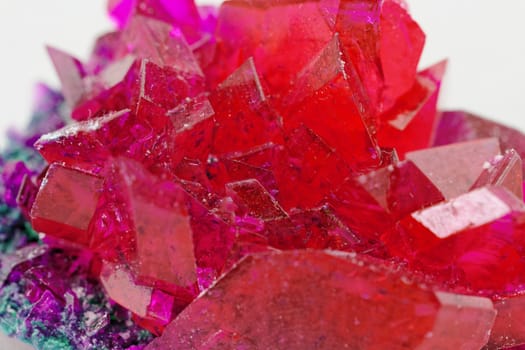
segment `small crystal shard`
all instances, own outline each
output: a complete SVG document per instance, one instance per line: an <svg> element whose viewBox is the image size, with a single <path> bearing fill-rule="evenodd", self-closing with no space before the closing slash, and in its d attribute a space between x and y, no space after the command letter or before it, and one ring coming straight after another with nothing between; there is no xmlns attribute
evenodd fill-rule
<svg viewBox="0 0 525 350"><path fill-rule="evenodd" d="M489 185L493 185L506 187L510 191L518 198L523 199L523 183L522 160L515 150L511 149L506 151L504 155L498 155L490 162L484 163L484 169L472 187L473 188L477 188Z"/></svg>
<svg viewBox="0 0 525 350"><path fill-rule="evenodd" d="M35 230L45 233L49 233L56 237L87 246L90 242L89 227L98 202L103 181L100 177L72 168L53 163L49 168L41 184L30 213L32 224Z"/></svg>
<svg viewBox="0 0 525 350"><path fill-rule="evenodd" d="M380 120L377 137L378 141L381 145L395 148L400 157L404 158L406 153L412 151L429 147L438 115L437 108L437 102L440 89L441 81L445 72L446 64L445 60L417 74L416 79L413 85L410 89L397 99L396 103L380 115Z"/></svg>
<svg viewBox="0 0 525 350"><path fill-rule="evenodd" d="M148 306L151 300L152 288L144 286L140 286L136 284L130 270L126 266L110 263L104 263L100 275L101 282L110 298L139 316L146 317L148 312Z"/></svg>
<svg viewBox="0 0 525 350"><path fill-rule="evenodd" d="M48 52L58 74L64 92L64 96L69 105L73 107L83 100L85 98L86 90L84 79L86 73L84 70L83 64L77 59L60 50L48 46Z"/></svg>

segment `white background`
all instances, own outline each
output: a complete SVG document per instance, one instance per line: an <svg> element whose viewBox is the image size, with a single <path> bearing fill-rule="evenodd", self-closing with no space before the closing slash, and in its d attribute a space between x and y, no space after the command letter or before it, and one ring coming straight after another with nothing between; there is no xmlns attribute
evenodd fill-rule
<svg viewBox="0 0 525 350"><path fill-rule="evenodd" d="M427 34L427 42L422 61L422 68L444 58L449 58L449 67L440 104L445 109L466 109L525 130L525 100L523 83L525 79L525 22L523 18L525 11L525 0L408 0L412 14ZM96 35L110 29L112 25L105 15L105 0L0 0L0 136L9 125L20 128L27 122L31 106L33 86L36 81L43 81L58 87L58 82L44 48L48 44L68 51L82 58L86 58ZM12 343L4 343L0 338L0 349L18 350L24 348ZM212 0L205 3L219 3Z"/></svg>

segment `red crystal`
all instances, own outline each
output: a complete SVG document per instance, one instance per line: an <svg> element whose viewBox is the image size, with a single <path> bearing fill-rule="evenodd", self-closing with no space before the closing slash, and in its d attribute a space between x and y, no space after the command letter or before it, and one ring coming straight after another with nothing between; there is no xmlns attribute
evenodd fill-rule
<svg viewBox="0 0 525 350"><path fill-rule="evenodd" d="M417 74L416 79L413 85L410 89L397 99L396 103L380 115L380 124L377 136L378 142L384 146L395 148L399 156L403 159L407 152L428 147L433 134L436 121L437 111L437 102L442 78L444 74L446 65L446 61L437 64Z"/></svg>
<svg viewBox="0 0 525 350"><path fill-rule="evenodd" d="M502 187L483 187L462 195L449 201L415 212L402 219L392 230L384 235L383 239L392 254L405 258L417 269L433 275L453 285L461 285L478 290L487 290L502 291L515 288L522 283L525 270L521 257L523 253L522 248L525 241L525 234L522 223L525 211L525 204Z"/></svg>
<svg viewBox="0 0 525 350"><path fill-rule="evenodd" d="M262 73L263 79L268 83L271 90L280 93L286 93L293 78L302 67L318 52L323 48L333 35L333 31L325 21L321 11L322 5L319 1L303 1L298 3L291 1L253 2L243 1L224 2L219 11L216 35L217 44L213 62L204 69L211 86L215 86L222 81L242 63L252 56L256 66ZM297 42L304 43L299 45L289 45ZM288 54L282 56L283 51ZM273 28L268 31L264 28Z"/></svg>
<svg viewBox="0 0 525 350"><path fill-rule="evenodd" d="M298 208L303 209L318 206L329 192L340 185L350 173L350 169L337 153L330 148L321 138L310 129L302 126L287 134L285 148L280 148L275 158L272 170L275 176L278 187L278 200L285 209Z"/></svg>
<svg viewBox="0 0 525 350"><path fill-rule="evenodd" d="M348 163L354 167L363 167L377 165L380 161L375 139L369 136L373 133L373 124L368 104L366 103L363 88L357 74L353 69L352 62L346 59L342 51L339 36L335 35L332 39L298 74L294 84L296 88L285 100L285 113L284 124L287 129L295 128L302 123L311 129L331 147ZM334 104L335 99L338 103Z"/></svg>
<svg viewBox="0 0 525 350"><path fill-rule="evenodd" d="M88 245L90 241L88 230L97 205L102 187L103 179L94 175L53 163L49 168L41 184L30 213L32 224L35 230L51 234L56 237L64 239L83 245Z"/></svg>
<svg viewBox="0 0 525 350"><path fill-rule="evenodd" d="M482 173L484 164L500 153L499 141L495 138L490 138L432 148L407 153L406 158L414 163L435 185L443 194L447 199L451 199L465 192L472 187L477 179Z"/></svg>
<svg viewBox="0 0 525 350"><path fill-rule="evenodd" d="M34 146L50 165L38 181L30 170L21 168L5 179L17 184L4 195L8 205L18 204L50 245L86 250L93 259L93 270L110 298L131 312L137 324L160 336L147 349L311 348L466 349L493 348L525 344L518 308L523 304L525 253L523 180L525 137L517 131L462 112L437 113L437 101L446 63L442 61L422 71L416 71L426 37L400 0L346 0L238 0L225 2L219 9L196 6L192 1L110 0L108 6L120 29L99 38L87 63L54 48L48 50L56 67L73 123L39 138Z"/></svg>
<svg viewBox="0 0 525 350"><path fill-rule="evenodd" d="M515 294L502 297L495 297L494 306L497 312L497 316L491 334L489 341L486 347L488 349L497 349L508 348L525 343L524 317L522 311L525 304L525 296L522 294Z"/></svg>
<svg viewBox="0 0 525 350"><path fill-rule="evenodd" d="M477 188L489 185L501 186L506 188L518 198L523 200L523 182L522 161L516 151L512 149L506 151L504 155L498 155L490 162L484 164L484 169L474 184L471 189Z"/></svg>
<svg viewBox="0 0 525 350"><path fill-rule="evenodd" d="M277 115L270 106L264 92L252 59L249 59L234 72L213 91L210 97L211 104L216 112L214 117L215 121L213 147L213 154L220 154L245 151L257 146L282 138L282 126Z"/></svg>
<svg viewBox="0 0 525 350"><path fill-rule="evenodd" d="M425 36L418 24L411 18L406 9L401 2L393 1L389 0L384 2L381 10L379 30L380 34L379 47L379 55L381 62L381 68L385 82L385 89L383 92L383 110L389 109L397 99L410 90L415 85L420 84L420 78L430 75L428 71L421 74L414 79L420 56L423 50L425 40Z"/></svg>
<svg viewBox="0 0 525 350"><path fill-rule="evenodd" d="M495 314L490 299L465 296L435 291L422 287L388 266L352 254L330 253L319 251L296 251L285 253L276 252L250 257L244 260L215 285L189 305L168 327L162 336L147 346L147 350L161 349L200 348L226 349L246 347L268 349L277 346L289 349L303 349L307 348L332 349L343 346L353 349L361 348L374 349L378 348L401 349L419 347L423 349L448 348L478 349L486 343ZM455 325L451 330L450 323Z"/></svg>
<svg viewBox="0 0 525 350"><path fill-rule="evenodd" d="M443 201L444 197L437 187L410 161L405 161L395 165L382 168L354 178L347 179L344 184L331 194L328 201L336 213L348 227L370 242L378 241L380 235L390 227L398 220L416 210ZM365 249L371 248L365 244Z"/></svg>

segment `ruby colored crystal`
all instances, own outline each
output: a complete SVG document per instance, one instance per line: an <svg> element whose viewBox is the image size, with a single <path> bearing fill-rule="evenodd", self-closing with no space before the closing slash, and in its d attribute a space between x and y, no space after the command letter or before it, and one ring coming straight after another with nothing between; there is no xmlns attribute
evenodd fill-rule
<svg viewBox="0 0 525 350"><path fill-rule="evenodd" d="M191 159L203 163L208 160L213 141L214 114L215 114L209 100L206 96L200 95L193 99L188 99L174 109L167 113L176 130L173 139L174 145L170 147L169 141L170 139L168 134L168 144L167 151L170 153L172 165L176 168L184 158Z"/></svg>
<svg viewBox="0 0 525 350"><path fill-rule="evenodd" d="M113 136L111 132L104 131L122 127L126 123L123 121L129 117L129 111L121 111L98 118L78 123L71 124L63 128L43 136L35 143L35 147L48 162L60 162L69 166L74 166L89 171L99 173L103 168L106 161L110 156L112 152L107 147L103 147L110 142L104 135Z"/></svg>
<svg viewBox="0 0 525 350"><path fill-rule="evenodd" d="M146 349L192 349L271 348L276 346L289 349L317 348L321 349L348 348L385 348L394 349L417 348L424 349L447 348L479 349L487 341L495 314L491 301L485 298L456 295L432 290L421 286L386 265L368 260L354 254L334 253L319 251L295 251L286 253L277 252L249 257L244 260L216 284L192 303L168 327L162 336L151 343Z"/></svg>
<svg viewBox="0 0 525 350"><path fill-rule="evenodd" d="M521 258L525 241L525 232L522 226L525 209L523 202L505 189L500 187L483 187L450 200L413 213L400 221L383 238L390 252L407 260L416 268L452 285L458 284L477 290L489 290L502 291L514 288L523 283L524 265Z"/></svg>
<svg viewBox="0 0 525 350"><path fill-rule="evenodd" d="M241 64L253 56L255 65L260 71L264 80L268 83L271 91L278 93L286 93L293 78L297 73L316 53L320 51L333 36L333 32L326 23L320 10L321 4L317 1L303 1L299 2L289 1L255 2L249 7L250 1L230 1L224 3L219 10L216 35L217 43L214 59L208 67L204 67L205 72L211 86L215 86L222 81Z"/></svg>
<svg viewBox="0 0 525 350"><path fill-rule="evenodd" d="M523 199L523 182L522 161L516 151L512 149L506 151L504 155L498 155L490 162L484 164L484 169L474 184L471 188L477 188L489 185L493 185L505 187L519 199Z"/></svg>
<svg viewBox="0 0 525 350"><path fill-rule="evenodd" d="M440 89L441 81L445 72L446 61L443 61L417 74L416 79L413 85L410 89L397 99L396 103L380 115L380 124L377 137L378 141L381 145L395 148L399 156L403 159L407 152L415 150L429 147L431 138L433 134L437 116L437 101Z"/></svg>
<svg viewBox="0 0 525 350"><path fill-rule="evenodd" d="M303 124L310 128L343 158L348 163L355 168L377 165L380 161L379 154L375 140L371 136L373 129L369 107L365 100L363 88L356 73L353 69L352 62L347 60L342 51L339 35L335 35L298 74L294 83L295 89L285 100L285 113L284 124L288 130ZM335 99L338 103L334 104Z"/></svg>
<svg viewBox="0 0 525 350"><path fill-rule="evenodd" d="M494 301L494 306L497 312L497 315L494 326L492 330L490 339L486 347L488 349L498 349L510 347L525 343L525 339L524 318L521 312L525 304L525 296L521 293L519 294L509 295L501 297L496 297Z"/></svg>
<svg viewBox="0 0 525 350"><path fill-rule="evenodd" d="M210 101L216 113L215 118L213 149L213 154L220 154L246 151L256 146L277 140L282 137L282 127L278 115L273 111L268 102L252 59L249 59L234 72L213 91L210 97Z"/></svg>
<svg viewBox="0 0 525 350"><path fill-rule="evenodd" d="M249 179L243 181L228 183L226 186L227 194L232 197L235 204L237 204L237 215L245 215L264 220L273 220L283 218L288 216L286 212L281 208L277 202L264 188L256 179Z"/></svg>
<svg viewBox="0 0 525 350"><path fill-rule="evenodd" d="M466 192L475 182L482 172L484 164L500 153L499 139L493 138L484 139L415 151L406 154L407 159L412 161L435 185L443 194L445 198L450 199Z"/></svg>
<svg viewBox="0 0 525 350"><path fill-rule="evenodd" d="M345 251L350 251L359 246L360 240L333 212L330 208L324 207L302 211L297 210L292 212L289 217L280 218L276 218L266 223L264 235L267 237L267 244L278 249L295 249L299 248L330 249Z"/></svg>
<svg viewBox="0 0 525 350"><path fill-rule="evenodd" d="M444 201L444 196L439 190L421 170L410 161L405 161L392 166L385 167L347 180L338 189L331 193L327 200L342 221L359 236L372 242L377 241L380 235L384 232L399 219L417 210Z"/></svg>
<svg viewBox="0 0 525 350"><path fill-rule="evenodd" d="M320 138L316 133L304 126L300 127L291 131L287 136L285 142L285 148L281 148L276 155L272 169L278 186L278 200L285 210L293 208L304 209L318 206L323 200L326 195L343 183L345 179L350 173L350 169L343 159Z"/></svg>
<svg viewBox="0 0 525 350"><path fill-rule="evenodd" d="M102 187L103 179L94 175L53 163L49 168L41 184L30 213L32 225L36 230L83 245L89 244L90 238L88 231L91 220L96 208Z"/></svg>
<svg viewBox="0 0 525 350"><path fill-rule="evenodd" d="M429 75L428 71L416 76L416 71L421 53L425 42L425 36L418 24L411 18L406 9L401 2L389 0L383 2L380 16L379 33L380 31L379 50L379 54L383 76L385 81L385 87L382 98L382 110L388 110L390 106L394 105L396 100L407 92L420 82L421 75L424 77Z"/></svg>

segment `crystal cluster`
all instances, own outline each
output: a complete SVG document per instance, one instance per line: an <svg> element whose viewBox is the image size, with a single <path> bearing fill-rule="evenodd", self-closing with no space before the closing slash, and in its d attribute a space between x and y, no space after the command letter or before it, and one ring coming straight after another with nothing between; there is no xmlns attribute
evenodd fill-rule
<svg viewBox="0 0 525 350"><path fill-rule="evenodd" d="M502 349L525 344L523 307L525 300L525 210L522 175L525 138L520 132L463 112L437 112L437 101L446 61L420 71L416 70L426 37L401 0L229 0L218 8L196 6L192 0L109 0L108 8L119 29L98 38L88 60L82 61L56 48L47 49L62 84L62 94L43 88L36 116L26 136L13 135L2 165L2 251L0 278L0 326L41 349L178 349Z"/></svg>

